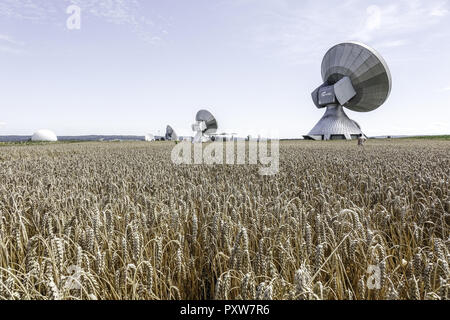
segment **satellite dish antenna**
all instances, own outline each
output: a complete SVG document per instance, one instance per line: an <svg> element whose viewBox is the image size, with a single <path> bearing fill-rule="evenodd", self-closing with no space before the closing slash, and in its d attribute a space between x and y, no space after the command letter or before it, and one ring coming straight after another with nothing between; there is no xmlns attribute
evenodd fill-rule
<svg viewBox="0 0 450 320"><path fill-rule="evenodd" d="M177 141L178 139L178 137L173 128L172 128L169 124L166 129L166 131L165 140L170 141Z"/></svg>
<svg viewBox="0 0 450 320"><path fill-rule="evenodd" d="M145 141L148 142L155 141L155 138L153 134L146 134L144 138Z"/></svg>
<svg viewBox="0 0 450 320"><path fill-rule="evenodd" d="M200 110L197 114L195 119L196 121L192 126L192 130L196 132L196 136L194 138L194 143L206 142L214 139L214 134L217 132L218 126L217 120L215 118L212 113L206 110Z"/></svg>
<svg viewBox="0 0 450 320"><path fill-rule="evenodd" d="M392 79L390 71L385 61L378 52L364 44L356 42L345 42L332 47L325 55L322 62L321 70L324 83L312 93L312 98L317 108L327 108L326 113L317 124L305 138L314 140L351 139L364 135L359 124L348 118L343 108L358 112L369 112L375 110L385 103L390 94L392 86Z"/></svg>

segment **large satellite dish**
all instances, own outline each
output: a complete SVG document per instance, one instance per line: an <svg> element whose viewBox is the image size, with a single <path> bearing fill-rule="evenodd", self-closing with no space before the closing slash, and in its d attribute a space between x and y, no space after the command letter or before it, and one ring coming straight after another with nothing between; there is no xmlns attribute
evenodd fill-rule
<svg viewBox="0 0 450 320"><path fill-rule="evenodd" d="M213 137L216 132L217 132L218 126L217 120L215 118L212 113L206 110L200 110L196 115L196 122L192 125L192 129L197 133L194 139L194 143L205 142L215 139Z"/></svg>
<svg viewBox="0 0 450 320"><path fill-rule="evenodd" d="M380 54L365 44L354 42L345 42L332 47L325 55L322 62L322 76L324 83L312 93L313 101L318 108L327 108L324 116L305 138L317 140L344 139L356 138L364 134L359 125L345 114L343 107L359 112L370 112L384 104L388 98L392 87L392 79L388 66Z"/></svg>
<svg viewBox="0 0 450 320"><path fill-rule="evenodd" d="M177 141L178 139L178 137L173 128L172 128L169 124L166 129L166 131L165 140L170 141Z"/></svg>

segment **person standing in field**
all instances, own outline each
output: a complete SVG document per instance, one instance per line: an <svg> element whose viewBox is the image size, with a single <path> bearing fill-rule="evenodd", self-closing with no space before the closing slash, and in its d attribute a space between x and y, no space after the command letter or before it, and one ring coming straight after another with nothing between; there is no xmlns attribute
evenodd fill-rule
<svg viewBox="0 0 450 320"><path fill-rule="evenodd" d="M358 139L358 146L364 146L364 145L366 141L366 137L365 139L364 135L360 135Z"/></svg>

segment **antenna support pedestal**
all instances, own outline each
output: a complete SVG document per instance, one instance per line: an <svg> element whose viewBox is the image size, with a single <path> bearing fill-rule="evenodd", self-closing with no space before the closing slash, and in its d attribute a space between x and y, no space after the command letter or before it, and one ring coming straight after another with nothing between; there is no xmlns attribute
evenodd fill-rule
<svg viewBox="0 0 450 320"><path fill-rule="evenodd" d="M308 135L304 136L305 139L312 140L346 140L357 139L360 135L364 135L359 126L356 122L350 119L344 111L342 106L336 104L332 104L327 106L325 114L322 118L310 132Z"/></svg>

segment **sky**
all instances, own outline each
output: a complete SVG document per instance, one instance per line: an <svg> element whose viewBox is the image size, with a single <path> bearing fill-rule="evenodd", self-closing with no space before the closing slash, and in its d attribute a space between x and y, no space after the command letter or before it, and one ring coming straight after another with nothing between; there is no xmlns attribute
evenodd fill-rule
<svg viewBox="0 0 450 320"><path fill-rule="evenodd" d="M191 126L198 109L208 109L217 117L221 131L234 132L244 135L273 133L282 138L294 138L307 134L325 112L316 108L311 99L311 92L322 83L320 68L323 55L333 45L350 40L363 42L373 47L385 58L393 77L392 92L387 102L375 111L367 113L346 111L350 118L357 121L368 136L385 135L450 134L450 0L386 0L380 1L330 0L48 0L0 0L0 135L29 135L39 129L51 129L59 135L108 134L163 134L168 123L181 135L192 135ZM66 9L74 4L81 9L80 29L68 28L67 21L74 12Z"/></svg>

